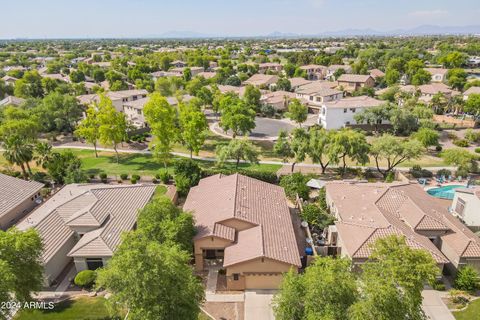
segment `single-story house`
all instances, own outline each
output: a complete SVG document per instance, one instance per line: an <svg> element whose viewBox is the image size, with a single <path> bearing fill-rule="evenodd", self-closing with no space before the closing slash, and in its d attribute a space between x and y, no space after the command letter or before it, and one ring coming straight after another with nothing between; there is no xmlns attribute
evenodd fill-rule
<svg viewBox="0 0 480 320"><path fill-rule="evenodd" d="M10 106L8 105L17 106L21 105L26 101L25 99L13 96L8 96L2 100L0 100L0 106Z"/></svg>
<svg viewBox="0 0 480 320"><path fill-rule="evenodd" d="M409 246L416 249L424 249L430 253L440 269L445 269L453 274L461 267L468 264L480 271L480 239L458 219L449 213L449 202L428 195L418 183L396 183L392 184L380 183L340 182L331 182L326 185L326 201L331 213L336 219L335 226L329 229L328 244L336 248L340 256L346 256L352 259L354 264L361 264L368 258L371 252L371 245L376 239L390 235L396 235L405 236L406 241Z"/></svg>
<svg viewBox="0 0 480 320"><path fill-rule="evenodd" d="M349 97L338 100L334 100L323 103L320 109L318 124L322 125L322 127L328 130L333 129L339 129L349 125L353 125L356 124L355 115L368 108L379 106L385 103L385 101L378 100L367 96L358 96L354 97Z"/></svg>
<svg viewBox="0 0 480 320"><path fill-rule="evenodd" d="M376 80L376 82L379 78L383 78L385 75L386 74L382 71L378 69L373 69L369 70L369 72L370 76Z"/></svg>
<svg viewBox="0 0 480 320"><path fill-rule="evenodd" d="M183 209L192 212L195 218L197 233L194 239L195 269L200 270L208 269L210 262L221 263L226 270L227 286L228 290L263 289L277 289L282 279L283 274L292 268L296 270L301 267L300 255L293 227L291 215L283 188L258 180L238 174L226 176L219 174L202 179L198 186L191 188Z"/></svg>
<svg viewBox="0 0 480 320"><path fill-rule="evenodd" d="M44 248L42 258L46 285L54 283L66 266L73 260L77 272L88 269L93 270L103 266L112 257L113 253L120 243L122 232L134 229L138 213L151 199L155 191L156 185L123 185L89 184L71 184L64 187L17 225L20 230L35 228L38 232L42 240Z"/></svg>
<svg viewBox="0 0 480 320"><path fill-rule="evenodd" d="M342 74L337 80L339 86L343 87L344 90L349 91L355 91L361 88L373 88L375 84L375 82L374 78L370 75L348 74Z"/></svg>
<svg viewBox="0 0 480 320"><path fill-rule="evenodd" d="M43 188L44 184L34 181L28 181L0 173L0 230L6 230L20 220L37 205L42 201L40 190Z"/></svg>
<svg viewBox="0 0 480 320"><path fill-rule="evenodd" d="M276 85L276 84L279 79L280 78L276 75L256 74L254 74L254 75L245 81L244 80L244 85L246 85L250 84L256 87L261 88L268 88Z"/></svg>

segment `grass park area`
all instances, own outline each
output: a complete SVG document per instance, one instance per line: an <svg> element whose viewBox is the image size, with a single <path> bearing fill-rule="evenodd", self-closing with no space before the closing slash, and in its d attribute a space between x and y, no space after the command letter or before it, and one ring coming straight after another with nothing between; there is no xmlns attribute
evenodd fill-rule
<svg viewBox="0 0 480 320"><path fill-rule="evenodd" d="M455 319L460 320L480 320L480 299L478 299L470 303L466 309L461 311L457 311L453 312Z"/></svg>
<svg viewBox="0 0 480 320"><path fill-rule="evenodd" d="M108 320L121 319L119 318L112 317L111 318L105 305L105 299L102 297L80 297L75 299L62 302L55 305L54 309L50 310L30 310L24 309L17 313L13 320L91 320Z"/></svg>

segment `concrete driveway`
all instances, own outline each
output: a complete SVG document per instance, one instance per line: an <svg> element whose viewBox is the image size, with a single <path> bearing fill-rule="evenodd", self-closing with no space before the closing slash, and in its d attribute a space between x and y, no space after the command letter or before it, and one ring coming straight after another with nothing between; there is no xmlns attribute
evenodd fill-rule
<svg viewBox="0 0 480 320"><path fill-rule="evenodd" d="M439 292L434 290L426 289L422 291L423 298L422 307L428 319L435 320L456 320L452 314L448 309L444 302L441 299Z"/></svg>
<svg viewBox="0 0 480 320"><path fill-rule="evenodd" d="M245 320L275 320L272 307L271 302L276 290L249 290L245 292L245 301L244 305L245 311Z"/></svg>

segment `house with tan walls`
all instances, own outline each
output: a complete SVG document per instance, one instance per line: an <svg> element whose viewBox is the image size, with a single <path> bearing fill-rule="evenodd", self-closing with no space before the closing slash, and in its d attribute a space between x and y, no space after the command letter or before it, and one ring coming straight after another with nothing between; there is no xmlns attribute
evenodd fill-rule
<svg viewBox="0 0 480 320"><path fill-rule="evenodd" d="M106 96L111 100L113 105L118 112L123 112L123 105L126 103L147 97L148 91L144 89L135 89L133 90L112 91L106 92ZM80 104L87 106L93 103L98 103L100 100L100 96L97 94L89 94L77 96L77 99Z"/></svg>
<svg viewBox="0 0 480 320"><path fill-rule="evenodd" d="M37 205L42 201L40 190L45 186L41 183L34 181L28 181L0 173L0 230L6 230L21 219Z"/></svg>
<svg viewBox="0 0 480 320"><path fill-rule="evenodd" d="M358 90L362 88L372 88L375 86L375 82L374 78L370 75L348 74L342 74L337 80L338 86L343 88L346 91L352 92Z"/></svg>
<svg viewBox="0 0 480 320"><path fill-rule="evenodd" d="M226 271L227 285L228 290L263 289L274 289L278 288L284 273L291 269L298 270L301 266L300 255L289 209L284 191L281 187L238 174L228 175L216 175L202 179L198 186L191 188L183 209L192 212L195 218L197 233L194 239L194 246L195 266L196 270L208 269L212 262L220 262Z"/></svg>
<svg viewBox="0 0 480 320"><path fill-rule="evenodd" d="M94 270L105 265L120 243L122 232L134 229L139 209L143 208L151 199L155 191L156 185L117 185L95 184L71 184L64 187L17 225L17 229L24 230L32 228L37 230L42 240L43 246L42 260L46 286L54 283L65 268L73 262L77 272L88 269Z"/></svg>
<svg viewBox="0 0 480 320"><path fill-rule="evenodd" d="M361 264L368 258L371 252L371 245L376 239L390 235L404 236L408 245L415 249L424 249L430 253L440 269L454 275L460 267L467 265L471 265L480 271L480 238L449 212L450 201L433 197L426 193L421 186L415 183L397 183L391 184L381 183L339 182L331 182L326 185L326 198L330 213L336 217L335 225L329 228L328 241L328 246L336 248L338 255L351 258L354 264Z"/></svg>

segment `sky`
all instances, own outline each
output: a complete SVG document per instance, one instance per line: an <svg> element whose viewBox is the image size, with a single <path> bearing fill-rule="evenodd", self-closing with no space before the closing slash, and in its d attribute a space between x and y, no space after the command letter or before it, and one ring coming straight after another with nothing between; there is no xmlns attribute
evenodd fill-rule
<svg viewBox="0 0 480 320"><path fill-rule="evenodd" d="M265 35L276 31L284 33L313 34L336 30L369 28L381 31L399 29L409 29L420 25L463 26L480 24L480 0L287 0L93 0L0 0L0 39L23 38L76 38L109 37L144 37L157 36L172 31L187 31L216 36L252 36Z"/></svg>

